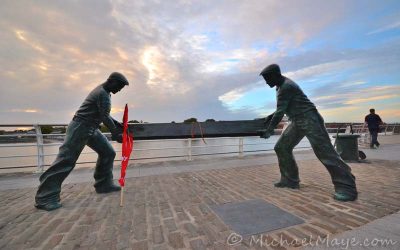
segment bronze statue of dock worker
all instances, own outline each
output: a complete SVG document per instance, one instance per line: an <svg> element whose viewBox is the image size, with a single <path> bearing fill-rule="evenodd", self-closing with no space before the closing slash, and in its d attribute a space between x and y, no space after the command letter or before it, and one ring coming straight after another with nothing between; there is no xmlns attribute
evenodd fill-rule
<svg viewBox="0 0 400 250"><path fill-rule="evenodd" d="M276 64L271 64L262 70L260 74L271 88L276 86L277 104L276 111L271 115L271 119L267 128L261 135L262 138L269 138L273 131L285 114L289 117L290 122L287 128L283 132L274 148L277 155L280 169L281 177L280 181L274 184L278 188L285 188L299 189L299 170L292 152L294 148L306 135L316 156L328 170L335 188L334 199L341 201L352 201L356 199L358 194L354 176L351 172L351 168L344 162L335 150L331 142L324 124L324 120L313 103L308 98L297 84L290 79L281 74L280 67Z"/></svg>
<svg viewBox="0 0 400 250"><path fill-rule="evenodd" d="M99 154L94 173L95 182L94 186L97 193L105 193L119 191L121 188L113 183L113 174L112 172L114 159L116 154L112 146L98 128L102 122L109 129L112 135L112 139L122 143L122 125L110 116L111 104L111 93L115 94L130 83L121 73L115 72L108 77L107 81L93 89L84 101L69 124L67 130L65 139L54 162L40 177L40 183L35 198L35 207L39 209L50 211L61 207L60 198L61 187L62 183L75 166L76 162L86 144Z"/></svg>

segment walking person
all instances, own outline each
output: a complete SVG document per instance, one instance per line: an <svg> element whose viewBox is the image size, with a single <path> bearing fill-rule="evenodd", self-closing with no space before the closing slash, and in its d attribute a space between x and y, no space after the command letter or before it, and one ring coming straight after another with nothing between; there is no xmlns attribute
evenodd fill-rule
<svg viewBox="0 0 400 250"><path fill-rule="evenodd" d="M370 111L370 115L369 113L366 117L365 115L365 123L368 127L370 133L371 139L370 148L374 148L374 146L378 147L381 145L380 144L377 139L379 131L379 126L383 123L379 115L375 114L375 109L371 108Z"/></svg>
<svg viewBox="0 0 400 250"><path fill-rule="evenodd" d="M315 106L308 98L297 84L290 79L281 74L280 67L275 63L264 68L260 74L271 88L276 86L277 102L277 106L276 110L272 115L267 129L263 131L262 138L269 138L285 114L289 117L290 123L287 128L283 132L274 148L277 155L280 169L281 177L280 181L274 184L277 188L286 188L299 189L299 172L297 164L293 155L293 149L306 135L317 157L327 169L331 177L335 190L334 199L341 201L352 201L356 199L358 194L354 176L351 172L351 168L344 162L335 150L332 144L324 124L324 120L317 110Z"/></svg>
<svg viewBox="0 0 400 250"><path fill-rule="evenodd" d="M110 116L111 104L111 93L115 94L129 84L126 78L118 72L114 72L108 78L106 82L98 86L91 91L78 110L68 126L65 139L54 162L40 177L40 183L35 198L35 207L44 210L49 211L57 209L61 207L60 199L61 187L62 183L75 166L79 156L86 144L98 154L98 158L94 173L95 182L94 186L97 193L105 193L119 191L121 188L113 183L113 164L116 153L106 137L99 131L99 126L102 122L109 129L112 135L112 139L122 143L122 125Z"/></svg>

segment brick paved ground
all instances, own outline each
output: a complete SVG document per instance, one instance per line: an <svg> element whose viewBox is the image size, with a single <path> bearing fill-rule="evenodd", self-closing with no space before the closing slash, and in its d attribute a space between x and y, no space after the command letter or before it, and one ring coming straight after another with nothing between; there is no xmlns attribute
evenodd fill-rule
<svg viewBox="0 0 400 250"><path fill-rule="evenodd" d="M400 210L400 162L394 161L374 160L368 163L351 163L356 178L360 195L356 202L341 203L332 200L333 188L327 172L317 160L299 162L300 172L302 181L301 190L275 189L272 184L278 179L279 173L277 164L233 169L220 169L127 179L127 190L125 194L125 207L119 207L119 194L97 195L90 183L70 184L63 186L62 199L63 208L52 212L38 211L33 206L33 198L35 190L31 188L0 191L0 249L166 249L184 248L189 249L283 249L298 246L294 241L313 242L319 237L340 233L363 225L376 219ZM210 210L209 205L248 199L263 199L304 219L307 223L253 237L233 246L227 245L227 238L233 232ZM261 239L270 247L260 247L260 242L256 243L255 239ZM278 246L281 239L291 243Z"/></svg>

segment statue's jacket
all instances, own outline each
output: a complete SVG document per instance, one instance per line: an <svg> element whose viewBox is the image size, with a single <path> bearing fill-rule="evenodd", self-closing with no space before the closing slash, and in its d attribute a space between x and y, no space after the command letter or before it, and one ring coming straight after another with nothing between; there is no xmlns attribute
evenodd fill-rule
<svg viewBox="0 0 400 250"><path fill-rule="evenodd" d="M87 123L94 127L98 127L103 122L109 129L113 134L117 132L117 128L114 119L110 116L111 106L111 96L109 92L105 90L103 84L101 84L91 91L75 114L74 119L77 119Z"/></svg>
<svg viewBox="0 0 400 250"><path fill-rule="evenodd" d="M310 111L317 111L315 106L308 98L301 89L295 82L288 78L284 76L285 80L279 87L278 85L276 89L277 103L277 107L274 113L269 126L268 130L273 130L279 123L282 119L285 113L289 118L289 120L293 119L298 116Z"/></svg>

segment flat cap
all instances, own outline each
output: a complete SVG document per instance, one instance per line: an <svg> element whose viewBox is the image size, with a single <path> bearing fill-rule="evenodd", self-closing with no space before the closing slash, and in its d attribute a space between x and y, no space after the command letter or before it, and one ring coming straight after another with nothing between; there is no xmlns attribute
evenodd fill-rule
<svg viewBox="0 0 400 250"><path fill-rule="evenodd" d="M123 83L125 85L129 85L129 83L125 76L122 74L118 72L114 72L112 73L111 73L107 80L107 81L111 81L113 80Z"/></svg>
<svg viewBox="0 0 400 250"><path fill-rule="evenodd" d="M261 71L260 75L264 75L270 73L276 73L281 74L281 73L279 65L275 64L272 64L266 67Z"/></svg>

